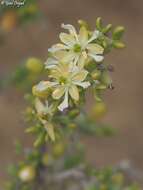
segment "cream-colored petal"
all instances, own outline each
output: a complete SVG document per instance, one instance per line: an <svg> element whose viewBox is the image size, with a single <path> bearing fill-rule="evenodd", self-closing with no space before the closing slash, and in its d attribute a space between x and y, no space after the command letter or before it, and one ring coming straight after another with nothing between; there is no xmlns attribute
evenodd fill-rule
<svg viewBox="0 0 143 190"><path fill-rule="evenodd" d="M76 66L80 56L81 55L76 53L73 61L72 67L75 67Z"/></svg>
<svg viewBox="0 0 143 190"><path fill-rule="evenodd" d="M52 96L54 99L59 99L64 95L65 91L65 87L64 86L60 86L58 87L53 91Z"/></svg>
<svg viewBox="0 0 143 190"><path fill-rule="evenodd" d="M87 44L88 38L88 33L87 29L83 26L80 28L79 35L79 40L82 47L83 47Z"/></svg>
<svg viewBox="0 0 143 190"><path fill-rule="evenodd" d="M36 90L40 92L44 91L51 87L56 85L56 83L55 82L45 81L41 81L40 83L35 86Z"/></svg>
<svg viewBox="0 0 143 190"><path fill-rule="evenodd" d="M74 82L74 84L82 87L85 89L89 87L90 86L90 82Z"/></svg>
<svg viewBox="0 0 143 190"><path fill-rule="evenodd" d="M55 67L58 63L58 61L54 58L50 58L52 57L48 58L46 62L45 63L45 68L47 69L51 69Z"/></svg>
<svg viewBox="0 0 143 190"><path fill-rule="evenodd" d="M85 80L86 77L88 73L88 71L84 70L80 70L82 71L79 71L72 76L72 80L75 81L80 82L84 80Z"/></svg>
<svg viewBox="0 0 143 190"><path fill-rule="evenodd" d="M58 51L53 54L54 58L55 57L60 63L62 59L66 56L68 52L64 50L60 50L62 51Z"/></svg>
<svg viewBox="0 0 143 190"><path fill-rule="evenodd" d="M78 60L78 64L77 64L80 69L84 68L85 62L87 58L88 57L83 54L81 54Z"/></svg>
<svg viewBox="0 0 143 190"><path fill-rule="evenodd" d="M88 40L88 44L89 43L96 39L100 36L100 32L97 30L95 30L92 34L91 38Z"/></svg>
<svg viewBox="0 0 143 190"><path fill-rule="evenodd" d="M58 106L58 108L61 112L62 111L67 108L68 108L68 90L66 90L63 102Z"/></svg>
<svg viewBox="0 0 143 190"><path fill-rule="evenodd" d="M65 45L61 44L56 44L54 45L50 48L48 50L49 52L54 53L57 51L69 49L69 47Z"/></svg>
<svg viewBox="0 0 143 190"><path fill-rule="evenodd" d="M89 52L97 54L103 54L104 50L104 48L103 47L99 45L94 43L93 44L89 43L91 44L88 44L86 48L90 51Z"/></svg>
<svg viewBox="0 0 143 190"><path fill-rule="evenodd" d="M62 33L61 32L59 36L61 41L65 44L71 48L72 47L76 44L76 41L74 35L70 34Z"/></svg>
<svg viewBox="0 0 143 190"><path fill-rule="evenodd" d="M90 53L88 55L93 58L96 62L102 62L104 58L104 56L103 55L99 55Z"/></svg>
<svg viewBox="0 0 143 190"><path fill-rule="evenodd" d="M69 93L72 98L77 101L79 100L79 92L77 86L73 85L69 88Z"/></svg>
<svg viewBox="0 0 143 190"><path fill-rule="evenodd" d="M73 60L75 59L76 55L73 51L71 51L67 52L67 53L61 60L62 62L69 63Z"/></svg>
<svg viewBox="0 0 143 190"><path fill-rule="evenodd" d="M75 38L78 42L78 38L77 33L75 27L69 24L62 24L61 27L70 31L68 32L76 37Z"/></svg>

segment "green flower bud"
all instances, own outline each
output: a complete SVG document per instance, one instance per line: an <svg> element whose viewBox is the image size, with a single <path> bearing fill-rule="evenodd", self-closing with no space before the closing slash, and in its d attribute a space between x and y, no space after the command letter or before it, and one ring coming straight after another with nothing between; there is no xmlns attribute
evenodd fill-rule
<svg viewBox="0 0 143 190"><path fill-rule="evenodd" d="M94 70L91 74L91 75L94 80L98 80L99 79L101 75L101 71L99 70Z"/></svg>
<svg viewBox="0 0 143 190"><path fill-rule="evenodd" d="M43 65L41 61L42 60L40 60L36 58L29 58L26 63L26 68L30 71L37 74L41 73L43 69Z"/></svg>
<svg viewBox="0 0 143 190"><path fill-rule="evenodd" d="M119 41L115 41L113 44L114 47L118 49L120 49L125 48L125 44L124 43Z"/></svg>
<svg viewBox="0 0 143 190"><path fill-rule="evenodd" d="M78 20L78 24L82 27L86 27L84 28L89 29L89 26L86 21L82 20Z"/></svg>
<svg viewBox="0 0 143 190"><path fill-rule="evenodd" d="M103 90L107 89L107 86L102 84L100 85L98 85L97 88L99 90Z"/></svg>
<svg viewBox="0 0 143 190"><path fill-rule="evenodd" d="M106 71L102 73L102 81L105 85L110 86L108 85L112 84L112 80L108 72L107 73Z"/></svg>
<svg viewBox="0 0 143 190"><path fill-rule="evenodd" d="M113 32L113 39L116 40L120 40L122 37L125 30L126 29L122 26L119 26L115 28Z"/></svg>
<svg viewBox="0 0 143 190"><path fill-rule="evenodd" d="M103 27L102 25L102 21L101 17L98 17L96 20L96 28L101 31Z"/></svg>
<svg viewBox="0 0 143 190"><path fill-rule="evenodd" d="M108 33L112 28L112 24L108 24L102 31L104 34Z"/></svg>

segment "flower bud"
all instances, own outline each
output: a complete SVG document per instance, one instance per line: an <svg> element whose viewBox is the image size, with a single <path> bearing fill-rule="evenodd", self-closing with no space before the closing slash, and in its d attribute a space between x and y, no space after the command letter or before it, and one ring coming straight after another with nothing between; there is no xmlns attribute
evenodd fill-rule
<svg viewBox="0 0 143 190"><path fill-rule="evenodd" d="M91 75L94 80L98 80L101 75L101 71L99 70L94 70L91 74Z"/></svg>
<svg viewBox="0 0 143 190"><path fill-rule="evenodd" d="M82 27L86 27L84 28L89 29L89 26L87 22L83 20L78 20L78 24Z"/></svg>
<svg viewBox="0 0 143 190"><path fill-rule="evenodd" d="M99 90L103 90L107 89L107 86L102 84L100 85L99 85L95 88Z"/></svg>
<svg viewBox="0 0 143 190"><path fill-rule="evenodd" d="M36 171L34 167L32 166L25 166L25 167L21 169L19 173L19 177L21 180L21 181L25 182L29 182L33 180L34 180L34 179L36 176Z"/></svg>
<svg viewBox="0 0 143 190"><path fill-rule="evenodd" d="M105 34L109 32L112 28L112 24L108 24L103 30L102 32Z"/></svg>
<svg viewBox="0 0 143 190"><path fill-rule="evenodd" d="M122 26L119 26L115 28L113 32L113 39L116 40L120 40L123 35L123 34L125 30L126 29Z"/></svg>
<svg viewBox="0 0 143 190"><path fill-rule="evenodd" d="M101 17L98 17L96 20L96 27L99 31L102 30L103 25L102 27L102 21Z"/></svg>
<svg viewBox="0 0 143 190"><path fill-rule="evenodd" d="M115 41L113 44L114 47L118 49L120 49L125 48L125 44L124 43L119 41Z"/></svg>
<svg viewBox="0 0 143 190"><path fill-rule="evenodd" d="M41 61L42 60L40 60L36 58L29 58L26 63L26 68L30 71L37 74L41 73L43 69L43 65Z"/></svg>

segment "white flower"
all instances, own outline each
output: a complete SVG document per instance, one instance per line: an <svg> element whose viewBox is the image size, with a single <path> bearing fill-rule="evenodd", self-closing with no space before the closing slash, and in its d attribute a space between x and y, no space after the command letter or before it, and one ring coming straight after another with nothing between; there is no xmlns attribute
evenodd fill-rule
<svg viewBox="0 0 143 190"><path fill-rule="evenodd" d="M80 29L79 34L78 34L73 26L68 24L66 25L62 24L62 28L66 29L69 31L69 35L68 33L60 33L60 39L62 43L62 44L60 43L52 46L49 50L49 52L54 53L58 51L65 50L67 51L65 58L66 62L74 61L75 66L80 60L80 65L82 62L82 66L83 66L85 61L87 58L88 57L93 59L97 62L101 62L104 58L103 54L104 50L103 47L98 44L93 42L95 40L99 37L100 33L100 32L96 30L92 33L91 37L89 37L89 33L87 29L83 26Z"/></svg>
<svg viewBox="0 0 143 190"><path fill-rule="evenodd" d="M47 119L49 119L48 116L53 116L54 111L54 107L51 103L51 105L48 104L48 100L47 102L46 100L44 105L38 98L36 98L35 103L35 108L37 112L38 117L41 122L44 126L44 127L46 130L48 134L52 141L55 141L54 127L52 123Z"/></svg>
<svg viewBox="0 0 143 190"><path fill-rule="evenodd" d="M78 86L79 86L85 89L86 87L87 89L90 85L91 84L87 81L83 81L86 79L88 72L84 69L78 68L80 67L75 66L71 68L69 64L67 64L61 63L53 68L49 77L52 78L53 82L45 81L40 82L40 85L43 91L43 89L51 88L52 86L53 90L52 97L57 100L62 98L63 96L64 98L62 102L58 107L59 110L62 111L66 108L68 107L69 98L69 94L73 100L78 101L79 99L79 91ZM39 87L39 84L38 85Z"/></svg>

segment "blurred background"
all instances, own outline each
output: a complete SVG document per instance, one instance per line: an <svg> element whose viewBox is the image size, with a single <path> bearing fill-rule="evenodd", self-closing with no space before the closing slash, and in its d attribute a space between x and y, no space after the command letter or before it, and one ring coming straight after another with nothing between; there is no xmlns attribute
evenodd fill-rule
<svg viewBox="0 0 143 190"><path fill-rule="evenodd" d="M5 42L0 45L0 75L1 77L13 70L18 65L23 62L26 58L33 56L46 60L48 49L52 44L58 41L58 34L61 30L60 26L62 22L77 25L77 20L80 19L86 20L94 29L95 21L98 16L102 17L105 24L112 23L115 25L125 25L126 31L124 40L127 46L124 50L118 51L115 50L106 57L106 62L109 63L115 67L115 71L112 75L115 88L113 91L107 91L105 95L105 101L108 108L108 112L104 119L105 122L110 124L114 127L118 129L118 134L112 137L98 138L92 137L84 139L83 140L87 148L87 159L93 164L100 167L113 164L114 165L124 160L130 160L134 167L143 172L143 98L143 91L142 87L143 77L143 52L143 26L142 22L143 18L143 1L139 0L107 0L109 1L101 0L45 0L38 3L41 11L43 12L43 17L23 27L17 27L6 34ZM25 105L22 94L21 94L13 89L7 89L7 90L0 92L0 180L4 178L5 174L5 169L9 163L14 161L16 158L13 146L14 139L21 139L26 145L31 138L24 135L23 130L22 110Z"/></svg>

